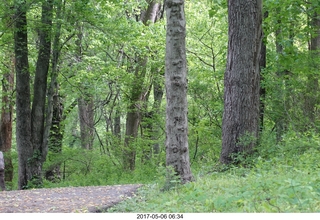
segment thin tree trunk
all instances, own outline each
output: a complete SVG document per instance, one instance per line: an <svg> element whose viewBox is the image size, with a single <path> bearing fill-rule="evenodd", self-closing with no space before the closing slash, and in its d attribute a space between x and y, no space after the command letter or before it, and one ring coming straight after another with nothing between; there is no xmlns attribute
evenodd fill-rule
<svg viewBox="0 0 320 220"><path fill-rule="evenodd" d="M260 116L259 120L260 124L260 132L262 132L264 127L264 120L265 104L266 92L266 88L263 86L260 86ZM266 68L266 64L267 58L266 60L267 50L266 44L267 38L267 36L264 36L264 38L262 41L261 46L261 50L260 55L261 53L260 62L260 82L262 82L263 82L264 78L263 74L262 73L263 69ZM264 14L264 18L265 20L268 16L268 12L265 12ZM263 84L261 83L260 83L260 85Z"/></svg>
<svg viewBox="0 0 320 220"><path fill-rule="evenodd" d="M146 64L146 59L142 59L138 56L138 63L135 72L135 79L132 86L131 91L131 96L129 102L129 106L127 110L126 123L126 127L124 143L123 156L123 168L126 170L135 170L135 164L136 150L134 146L134 141L138 135L138 131L141 120L141 111L142 107L141 104L144 100L143 101L144 84L144 80L146 72L145 68ZM143 68L143 70L140 69Z"/></svg>
<svg viewBox="0 0 320 220"><path fill-rule="evenodd" d="M135 77L132 85L131 92L126 120L126 125L125 140L123 152L123 165L124 169L129 170L134 170L135 166L135 161L136 151L133 142L137 138L139 126L142 119L142 115L141 111L142 107L141 102L145 102L145 95L147 92L144 83L146 72L147 58L141 57L138 54L137 61L137 66L135 69ZM149 25L149 23L153 23L157 20L159 12L161 8L161 5L158 1L152 0L148 2L148 7L146 11L141 14L140 19L145 25Z"/></svg>
<svg viewBox="0 0 320 220"><path fill-rule="evenodd" d="M144 109L145 113L143 117L143 125L142 129L144 130L144 137L151 141L150 142L143 152L142 162L148 161L152 158L153 154L158 154L160 151L159 138L160 134L160 124L159 126L160 121L158 117L159 117L160 112L160 108L163 96L164 90L162 83L160 83L160 79L158 79L158 76L161 76L160 72L155 68L151 68L151 71L153 75L154 73L153 86L152 84L153 90L153 103L152 108L149 112L148 109L148 100L146 100ZM151 92L150 90L149 93Z"/></svg>
<svg viewBox="0 0 320 220"><path fill-rule="evenodd" d="M94 104L93 100L89 99L87 100L82 97L78 99L78 107L79 117L80 127L81 145L83 149L91 150L93 148L94 134Z"/></svg>
<svg viewBox="0 0 320 220"><path fill-rule="evenodd" d="M313 16L311 18L311 22L310 22L312 30L311 36L310 47L311 59L312 74L308 74L308 80L307 84L308 92L306 93L305 104L305 111L306 115L309 120L309 124L308 128L315 128L315 123L316 119L315 114L315 110L316 106L319 102L319 96L317 95L319 90L319 84L317 75L313 72L318 72L320 66L317 60L319 58L320 52L320 13L314 12Z"/></svg>
<svg viewBox="0 0 320 220"><path fill-rule="evenodd" d="M65 123L62 122L67 118L67 117L72 110L77 104L76 100L74 101L65 109L60 96L59 95L58 91L57 89L56 93L53 98L53 107L52 122L50 132L48 147L49 147L49 151L55 154L56 155L61 153L62 151L62 142L65 132ZM54 182L54 181L59 180L61 179L60 170L61 163L59 161L55 163L45 171L45 177L46 179Z"/></svg>
<svg viewBox="0 0 320 220"><path fill-rule="evenodd" d="M288 110L290 109L290 105L288 97L290 93L290 87L288 87L288 81L290 72L285 68L283 66L282 62L278 62L277 65L277 72L276 72L278 80L278 91L276 92L277 96L275 101L276 105L276 116L275 120L276 138L277 142L281 141L283 134L287 131L288 127ZM275 33L275 37L276 51L279 57L285 56L284 55L283 39L285 38L281 20L278 20L277 23L278 28ZM289 37L290 43L293 48L293 38L294 38L292 29L290 29ZM281 13L279 9L277 10Z"/></svg>
<svg viewBox="0 0 320 220"><path fill-rule="evenodd" d="M153 115L159 115L160 113L161 102L162 102L164 92L164 88L162 84L157 80L155 80L154 83L153 87L154 89L154 98L153 111ZM160 128L159 121L160 121L159 119L152 123L152 140L156 141L159 139L160 133ZM160 152L160 144L161 143L157 142L153 144L153 153L155 154L159 154Z"/></svg>
<svg viewBox="0 0 320 220"><path fill-rule="evenodd" d="M254 147L257 142L259 130L259 108L260 100L259 96L260 88L260 72L259 63L262 35L262 0L256 0L252 1L246 0L234 0L228 2L229 37L228 46L227 67L224 79L224 109L222 127L222 149L220 157L220 162L226 164L239 162L232 156L239 153L244 154L251 153Z"/></svg>
<svg viewBox="0 0 320 220"><path fill-rule="evenodd" d="M48 90L48 97L46 115L45 131L44 133L43 144L48 150L56 155L61 154L62 150L62 142L64 134L64 126L61 122L65 119L66 115L63 114L64 108L63 101L59 94L58 69L58 65L60 57L61 47L60 39L61 33L62 20L64 15L64 9L62 0L60 0L55 3L57 7L56 10L56 24L54 30L53 47L52 51L51 68L51 81ZM45 170L45 177L47 180L54 181L61 179L60 174L60 161L51 166L49 169ZM74 101L74 105L72 108L77 104Z"/></svg>
<svg viewBox="0 0 320 220"><path fill-rule="evenodd" d="M32 104L31 121L32 142L33 146L33 156L31 161L30 159L30 164L32 168L32 174L33 184L41 186L42 182L42 166L46 158L48 150L47 146L43 145L45 116L45 112L47 89L47 82L50 59L51 49L51 31L52 27L53 7L53 0L47 0L42 3L42 11L41 24L39 36L40 40L40 44L39 49L35 75L34 86L33 90L34 92Z"/></svg>
<svg viewBox="0 0 320 220"><path fill-rule="evenodd" d="M5 180L8 182L12 182L13 176L13 167L11 154L12 142L12 125L13 103L14 81L14 68L15 62L14 55L10 55L8 67L8 73L3 75L2 86L2 105L1 114L0 137L1 135L0 151L3 151L5 154L6 167L5 172Z"/></svg>
<svg viewBox="0 0 320 220"><path fill-rule="evenodd" d="M166 98L167 101L166 112L166 166L173 168L174 175L177 175L183 184L193 179L190 167L189 157L188 136L188 121L187 114L188 110L187 95L187 72L186 49L185 43L186 31L186 23L184 11L184 0L167 0L166 3L167 28L166 43L165 74ZM172 178L172 174L168 174L168 182Z"/></svg>
<svg viewBox="0 0 320 220"><path fill-rule="evenodd" d="M78 98L78 112L80 127L80 135L81 145L83 149L87 149L89 150L93 148L94 134L95 131L94 126L94 103L92 93L91 95L89 91L88 93L88 89L84 84L81 89L83 90L83 91L82 95ZM83 26L80 24L78 24L78 35L77 33L78 38L76 42L77 50L76 56L78 62L82 62L83 54L83 30Z"/></svg>
<svg viewBox="0 0 320 220"><path fill-rule="evenodd" d="M51 63L51 81L48 90L48 97L46 113L46 118L44 134L43 142L43 146L48 149L51 150L48 143L49 140L52 141L51 134L54 134L50 130L59 124L62 113L61 110L61 105L62 105L59 94L59 84L57 80L58 74L58 65L60 54L61 49L60 40L61 31L62 7L62 0L59 0L59 2L56 2L57 6L56 12L56 16L57 22L55 28L55 32L53 42L52 56ZM62 141L61 139L56 141ZM63 105L62 108L63 111Z"/></svg>

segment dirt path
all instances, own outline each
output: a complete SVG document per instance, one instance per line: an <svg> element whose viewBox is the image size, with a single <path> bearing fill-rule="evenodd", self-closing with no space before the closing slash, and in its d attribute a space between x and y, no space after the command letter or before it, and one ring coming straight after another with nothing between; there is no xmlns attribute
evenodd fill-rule
<svg viewBox="0 0 320 220"><path fill-rule="evenodd" d="M39 189L15 191L0 191L0 213L65 213L100 212L108 208L133 195L141 185L117 185L113 186L101 186L79 187L54 188L44 189Z"/></svg>

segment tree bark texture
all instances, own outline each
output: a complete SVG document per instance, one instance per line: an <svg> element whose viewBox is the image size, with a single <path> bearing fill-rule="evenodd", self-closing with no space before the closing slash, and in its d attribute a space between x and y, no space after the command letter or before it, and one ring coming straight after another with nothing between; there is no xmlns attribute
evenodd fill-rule
<svg viewBox="0 0 320 220"><path fill-rule="evenodd" d="M18 154L18 189L23 189L27 187L28 182L32 176L31 171L28 165L28 159L31 158L33 152L31 140L31 120L30 97L30 77L28 59L28 42L27 29L26 6L26 1L15 1L15 40L14 44L15 48L15 56L16 64L15 62L16 76L16 142Z"/></svg>
<svg viewBox="0 0 320 220"><path fill-rule="evenodd" d="M233 162L232 155L242 152L245 153L250 153L253 149L257 141L259 129L259 98L260 86L259 67L262 33L262 0L234 0L228 2L228 13L229 29L228 34L229 38L228 43L228 47L227 66L224 78L224 107L222 131L222 151L220 157L221 163L227 164Z"/></svg>
<svg viewBox="0 0 320 220"><path fill-rule="evenodd" d="M188 120L187 115L188 111L187 96L187 74L186 51L185 41L186 33L186 23L184 11L184 0L166 0L166 7L167 24L166 47L165 72L166 102L167 100L166 111L166 165L174 169L175 174L179 176L182 183L188 182L192 180L192 176L189 159L188 136Z"/></svg>
<svg viewBox="0 0 320 220"><path fill-rule="evenodd" d="M92 96L88 96L90 97L87 99L80 97L78 100L78 111L79 115L80 129L81 145L83 149L91 150L93 148L94 134L94 101L92 100Z"/></svg>
<svg viewBox="0 0 320 220"><path fill-rule="evenodd" d="M35 75L33 92L34 92L32 104L31 121L32 142L33 146L33 155L32 159L30 163L32 167L32 171L33 179L35 184L42 184L42 178L41 174L42 170L42 166L46 158L48 150L47 146L43 145L44 132L45 118L45 111L47 91L47 82L50 59L51 51L51 31L52 27L53 7L53 0L47 0L42 3L42 11L41 24L39 34L40 43L39 48Z"/></svg>

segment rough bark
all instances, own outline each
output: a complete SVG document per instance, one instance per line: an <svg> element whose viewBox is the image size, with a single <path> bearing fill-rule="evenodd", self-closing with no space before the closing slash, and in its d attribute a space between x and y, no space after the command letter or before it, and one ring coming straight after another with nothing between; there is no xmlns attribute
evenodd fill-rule
<svg viewBox="0 0 320 220"><path fill-rule="evenodd" d="M229 29L228 34L229 38L228 43L227 67L225 72L224 81L224 108L222 130L222 149L220 157L220 162L226 164L236 162L233 157L234 154L241 153L249 154L252 151L258 138L259 128L259 96L260 88L259 84L260 80L259 67L262 33L262 0L256 0L252 1L246 0L234 0L228 2L228 11Z"/></svg>
<svg viewBox="0 0 320 220"><path fill-rule="evenodd" d="M28 182L32 176L31 171L28 165L28 160L32 155L31 130L31 120L30 97L30 77L28 59L28 42L27 29L26 6L26 1L15 1L15 40L14 44L15 48L15 56L16 64L15 62L16 76L16 142L18 154L18 189L23 189L27 187Z"/></svg>
<svg viewBox="0 0 320 220"><path fill-rule="evenodd" d="M187 74L186 51L185 39L186 35L186 23L184 11L184 0L167 0L165 7L167 19L166 50L165 67L165 76L166 98L167 102L166 109L166 163L167 167L172 167L174 172L180 179L182 183L185 183L191 181L193 177L191 172L189 159L188 136L188 121L187 114L188 110L187 97Z"/></svg>
<svg viewBox="0 0 320 220"><path fill-rule="evenodd" d="M33 146L33 156L31 161L30 159L30 163L32 167L32 179L34 184L40 186L42 183L42 166L45 160L48 151L47 146L43 145L44 132L45 118L45 111L47 91L47 82L50 59L51 51L51 31L52 27L53 7L53 0L47 0L42 3L42 8L41 25L39 33L39 38L40 42L36 67L33 91L34 92L32 104L31 121L32 142Z"/></svg>
<svg viewBox="0 0 320 220"><path fill-rule="evenodd" d="M85 99L82 97L78 99L78 110L79 114L80 130L81 145L83 149L91 150L93 148L94 134L94 103L92 99L91 98Z"/></svg>

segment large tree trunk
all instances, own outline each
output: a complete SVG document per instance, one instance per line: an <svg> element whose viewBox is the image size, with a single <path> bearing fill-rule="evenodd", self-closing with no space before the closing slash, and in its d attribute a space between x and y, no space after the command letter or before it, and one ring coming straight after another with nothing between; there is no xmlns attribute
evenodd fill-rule
<svg viewBox="0 0 320 220"><path fill-rule="evenodd" d="M232 155L239 153L250 153L253 149L258 138L259 128L259 96L260 88L259 83L260 79L259 74L259 66L262 35L262 0L256 0L252 1L246 0L234 0L228 2L229 37L228 46L227 67L224 79L224 108L222 130L222 151L220 157L220 162L226 164L235 162Z"/></svg>
<svg viewBox="0 0 320 220"><path fill-rule="evenodd" d="M31 161L30 159L30 164L32 168L32 178L33 182L36 186L40 186L42 183L42 166L46 158L48 150L47 146L43 144L44 133L45 117L45 111L47 91L47 82L50 59L51 51L51 31L52 27L53 7L53 0L47 0L42 3L42 10L41 25L39 34L40 42L36 68L33 92L34 92L32 104L31 121L32 142L33 146L33 156Z"/></svg>
<svg viewBox="0 0 320 220"><path fill-rule="evenodd" d="M32 176L31 171L28 165L28 159L31 158L33 152L31 140L31 120L30 97L30 77L28 59L28 46L27 33L26 2L18 0L15 3L15 57L16 61L15 65L16 73L16 142L18 154L18 189L23 189L27 187L28 182Z"/></svg>
<svg viewBox="0 0 320 220"><path fill-rule="evenodd" d="M193 177L191 172L189 159L188 136L188 121L187 114L188 110L187 97L187 73L186 50L185 42L186 32L186 23L184 11L184 0L167 0L166 3L167 29L166 42L165 75L166 97L167 102L166 111L166 163L167 167L172 167L174 172L180 179L182 183L185 183L191 181Z"/></svg>

